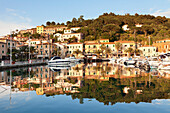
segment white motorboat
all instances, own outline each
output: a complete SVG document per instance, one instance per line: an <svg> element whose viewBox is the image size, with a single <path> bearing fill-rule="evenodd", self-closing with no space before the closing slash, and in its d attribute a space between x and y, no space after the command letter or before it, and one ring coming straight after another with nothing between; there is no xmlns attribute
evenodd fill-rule
<svg viewBox="0 0 170 113"><path fill-rule="evenodd" d="M70 64L70 60L68 59L61 59L60 57L56 56L54 56L48 63L48 65L57 65L62 66L69 65Z"/></svg>
<svg viewBox="0 0 170 113"><path fill-rule="evenodd" d="M150 66L154 66L158 67L160 63L160 62L157 57L151 57L148 61Z"/></svg>

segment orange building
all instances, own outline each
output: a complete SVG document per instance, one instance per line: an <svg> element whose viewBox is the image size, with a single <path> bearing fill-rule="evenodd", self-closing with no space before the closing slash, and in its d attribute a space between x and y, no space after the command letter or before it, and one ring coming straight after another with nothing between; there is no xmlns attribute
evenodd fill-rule
<svg viewBox="0 0 170 113"><path fill-rule="evenodd" d="M155 46L156 47L158 52L160 53L164 52L162 53L166 53L170 51L170 38L166 39L160 40L157 40L154 44L153 42L153 46Z"/></svg>

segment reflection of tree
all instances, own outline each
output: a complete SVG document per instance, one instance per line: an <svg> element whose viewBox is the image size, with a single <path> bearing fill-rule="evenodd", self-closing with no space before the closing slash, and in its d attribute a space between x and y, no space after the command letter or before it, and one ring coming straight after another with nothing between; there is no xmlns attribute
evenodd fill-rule
<svg viewBox="0 0 170 113"><path fill-rule="evenodd" d="M140 77L136 78L132 78L116 79L112 78L108 81L101 82L98 80L85 80L85 86L80 89L80 93L80 94L79 94L77 94L77 98L80 98L80 95L81 94L83 96L83 98L96 98L99 102L103 102L107 106L110 102L112 105L116 103L117 102L124 102L128 103L133 102L137 103L142 102L151 102L151 100L158 98L160 99L163 98L165 99L170 98L170 95L168 95L168 92L170 92L170 88L168 87L166 87L170 85L170 80L161 78L159 79L158 79L155 77L152 78L150 85L148 84L145 87L145 79L148 77ZM128 90L128 94L123 93L123 90L125 86L127 86L131 89ZM142 94L137 94L136 90L142 90ZM74 97L75 99L75 94Z"/></svg>

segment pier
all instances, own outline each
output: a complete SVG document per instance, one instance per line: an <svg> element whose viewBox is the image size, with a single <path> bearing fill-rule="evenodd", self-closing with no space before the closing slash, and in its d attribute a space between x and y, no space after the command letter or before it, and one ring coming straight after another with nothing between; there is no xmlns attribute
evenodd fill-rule
<svg viewBox="0 0 170 113"><path fill-rule="evenodd" d="M0 71L8 69L18 68L25 67L37 66L42 65L47 65L47 62L32 62L34 63L29 63L15 64L7 64L9 65L0 66Z"/></svg>

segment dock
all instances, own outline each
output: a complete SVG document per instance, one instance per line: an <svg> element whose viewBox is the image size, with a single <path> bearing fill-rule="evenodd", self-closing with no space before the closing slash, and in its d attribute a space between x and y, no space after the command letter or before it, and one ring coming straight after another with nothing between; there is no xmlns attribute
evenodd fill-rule
<svg viewBox="0 0 170 113"><path fill-rule="evenodd" d="M0 66L0 71L8 69L18 68L25 67L29 67L43 65L47 65L47 62L36 62L32 63L27 63L19 64L15 64L9 65L11 64L8 65Z"/></svg>

